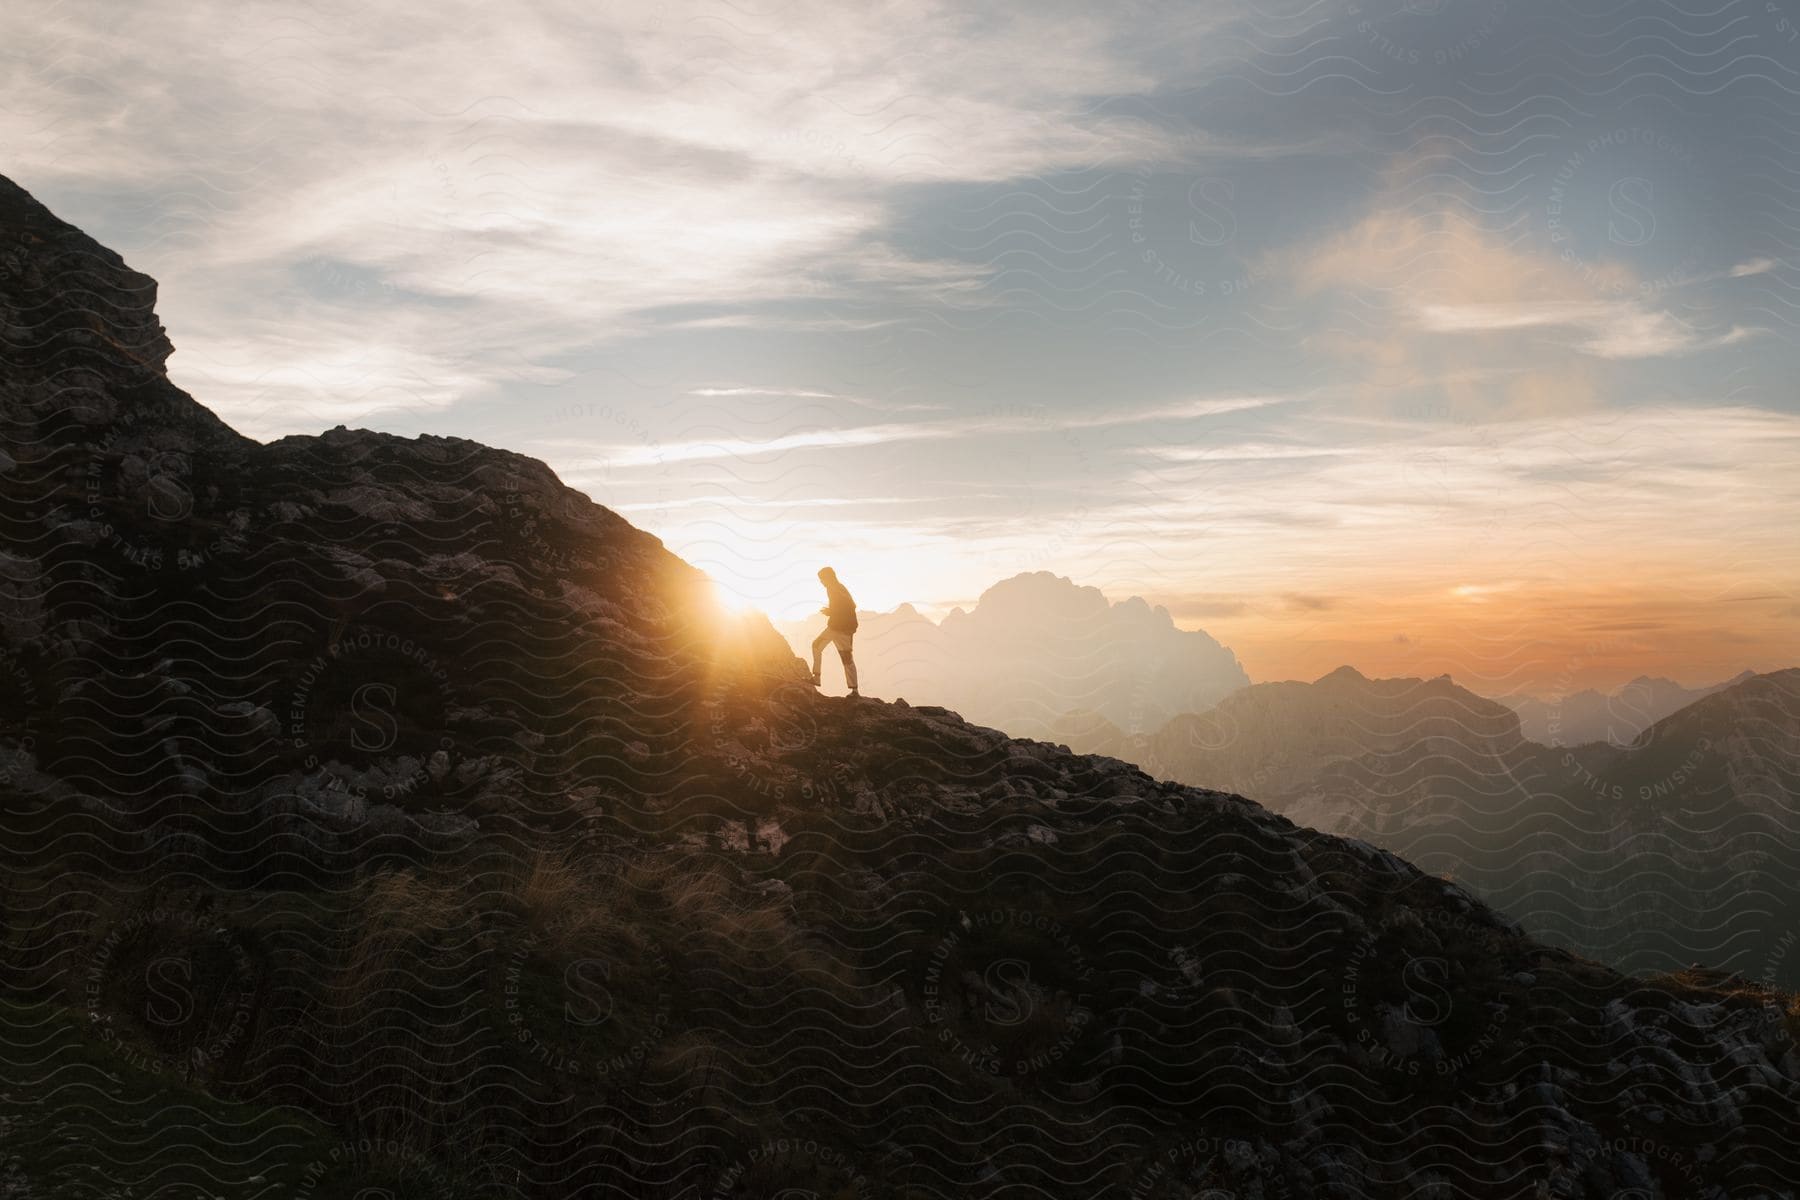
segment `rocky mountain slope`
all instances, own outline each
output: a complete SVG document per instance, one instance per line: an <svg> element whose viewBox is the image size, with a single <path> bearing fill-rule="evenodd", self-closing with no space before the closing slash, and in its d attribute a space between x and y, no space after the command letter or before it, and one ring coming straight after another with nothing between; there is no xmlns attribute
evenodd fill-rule
<svg viewBox="0 0 1800 1200"><path fill-rule="evenodd" d="M1481 699L1454 684L1449 678L1371 680L1346 665L1312 683L1282 682L1255 685L1237 692L1206 712L1180 715L1150 737L1148 753L1157 770L1176 778L1211 777L1233 790L1285 795L1303 791L1322 769L1349 761L1361 762L1370 775L1403 782L1422 774L1490 777L1526 749L1516 716L1499 704Z"/></svg>
<svg viewBox="0 0 1800 1200"><path fill-rule="evenodd" d="M1800 763L1800 668L1754 676L1710 695L1645 729L1631 745L1587 762L1573 778L1572 824L1588 833L1585 838L1563 837L1562 872L1586 880L1604 920L1647 949L1661 948L1665 961L1683 952L1789 988L1800 986Z"/></svg>
<svg viewBox="0 0 1800 1200"><path fill-rule="evenodd" d="M719 614L699 573L529 459L454 439L337 431L261 445L236 436L167 380L153 283L0 179L0 407L5 691L0 730L0 1196L532 1196L1793 1196L1800 1171L1800 1062L1786 996L1702 973L1637 981L1535 942L1463 890L1367 845L1300 828L1240 797L1159 781L1118 761L1009 738L938 709L816 696L773 630Z"/></svg>
<svg viewBox="0 0 1800 1200"><path fill-rule="evenodd" d="M1203 631L1177 629L1168 611L1135 597L1111 603L1101 591L1043 571L1020 574L992 585L970 609L956 608L936 623L906 604L891 613L862 613L856 648L858 662L871 678L885 680L885 692L953 708L974 720L1026 736L1045 736L1065 713L1091 710L1131 732L1150 732L1179 713L1205 708L1250 682L1234 654ZM780 626L797 652L805 656L822 623L813 618Z"/></svg>
<svg viewBox="0 0 1800 1200"><path fill-rule="evenodd" d="M1468 692L1445 675L1434 679L1369 679L1346 665L1311 683L1288 681L1257 684L1239 690L1207 710L1179 715L1148 735L1130 736L1093 713L1068 713L1051 732L1079 750L1123 757L1158 775L1261 796L1297 821L1328 830L1378 833L1396 822L1409 826L1441 816L1471 816L1478 796L1511 797L1520 781L1541 774L1547 750L1522 738L1518 717L1503 705Z"/></svg>
<svg viewBox="0 0 1800 1200"><path fill-rule="evenodd" d="M1668 970L1699 961L1787 987L1800 986L1800 954L1791 953L1800 889L1800 671L1748 677L1643 730L1625 747L1603 742L1556 748L1525 739L1515 713L1441 678L1369 680L1346 666L1313 683L1255 684L1204 713L1179 716L1151 736L1130 737L1091 714L1070 715L1053 733L1079 750L1115 755L1180 782L1247 792L1298 823L1372 842L1462 882L1519 918L1526 928L1570 948L1634 970Z"/></svg>

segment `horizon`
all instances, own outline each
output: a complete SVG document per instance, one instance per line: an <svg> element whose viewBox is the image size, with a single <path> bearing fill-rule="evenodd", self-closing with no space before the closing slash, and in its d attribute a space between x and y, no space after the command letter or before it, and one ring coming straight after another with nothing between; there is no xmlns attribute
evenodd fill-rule
<svg viewBox="0 0 1800 1200"><path fill-rule="evenodd" d="M1769 172L1781 128L1737 104L1756 72L1704 93L1682 82L1747 37L1794 57L1763 7L1666 47L1679 70L1602 92L1530 49L1585 37L1582 13L1542 1L1427 11L1398 1L1365 6L1220 4L1209 9L849 12L667 10L312 9L306 18L192 5L181 19L79 4L0 17L17 62L3 108L13 179L159 282L175 382L257 439L347 425L463 436L529 453L777 619L818 606L812 570L831 561L864 606L943 612L1018 571L1043 570L1161 607L1230 648L1254 679L1315 679L1346 663L1373 677L1450 675L1479 694L1610 689L1638 674L1707 682L1800 662L1800 553L1788 528L1800 497L1800 401L1792 393L1795 266ZM1635 51L1621 35L1585 70L1625 69ZM129 103L106 80L138 80Z"/></svg>
<svg viewBox="0 0 1800 1200"><path fill-rule="evenodd" d="M1484 691L1456 678L1453 672L1441 672L1437 675L1388 676L1368 671L1348 660L1313 676L1261 677L1250 671L1250 686L1288 682L1313 683L1346 667L1372 679L1445 677L1480 696L1501 701L1514 698L1552 701L1590 690L1606 695L1616 695L1624 688L1641 680L1672 683L1688 691L1718 688L1745 675L1760 675L1791 669L1799 664L1791 663L1760 667L1746 666L1719 678L1679 679L1643 671L1621 676L1609 684L1566 682L1560 689L1543 691L1520 687L1509 691ZM858 605L859 615L881 618L895 617L905 607L935 626L941 626L946 616L955 611L970 612L980 603L980 595L935 610L906 600L886 610ZM794 616L782 617L751 605L732 605L735 609L764 614L802 658L804 644L814 631L811 611ZM1102 593L1110 609L1134 600L1151 603L1141 596L1116 597ZM1185 629L1171 618L1172 627L1187 632L1207 632L1197 627ZM1057 580L1083 588L1081 581L1056 575ZM1151 604L1151 609L1167 614L1166 606Z"/></svg>

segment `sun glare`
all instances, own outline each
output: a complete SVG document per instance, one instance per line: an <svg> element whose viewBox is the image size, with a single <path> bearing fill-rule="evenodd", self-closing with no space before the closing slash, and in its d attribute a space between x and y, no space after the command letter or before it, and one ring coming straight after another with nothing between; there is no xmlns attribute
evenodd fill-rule
<svg viewBox="0 0 1800 1200"><path fill-rule="evenodd" d="M863 612L887 612L906 602L930 606L937 597L970 595L968 580L934 573L935 560L924 561L881 547L826 545L824 537L810 536L768 552L766 535L759 538L752 529L743 535L744 554L721 553L716 520L688 541L679 529L664 536L671 549L697 563L709 576L720 613L760 612L777 624L812 620L826 601L817 571L830 564Z"/></svg>
<svg viewBox="0 0 1800 1200"><path fill-rule="evenodd" d="M755 601L729 584L715 578L713 582L715 601L725 612L736 615L753 611L759 607Z"/></svg>

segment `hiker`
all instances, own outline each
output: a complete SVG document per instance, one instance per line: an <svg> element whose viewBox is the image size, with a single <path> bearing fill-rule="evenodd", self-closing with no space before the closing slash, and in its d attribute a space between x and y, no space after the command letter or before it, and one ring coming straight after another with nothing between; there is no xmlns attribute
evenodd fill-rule
<svg viewBox="0 0 1800 1200"><path fill-rule="evenodd" d="M823 650L828 644L838 648L850 697L859 697L857 673L852 650L853 636L858 626L855 603L849 592L839 581L832 567L827 566L819 569L818 576L826 591L829 603L819 611L828 617L827 628L812 642L812 685L820 685Z"/></svg>

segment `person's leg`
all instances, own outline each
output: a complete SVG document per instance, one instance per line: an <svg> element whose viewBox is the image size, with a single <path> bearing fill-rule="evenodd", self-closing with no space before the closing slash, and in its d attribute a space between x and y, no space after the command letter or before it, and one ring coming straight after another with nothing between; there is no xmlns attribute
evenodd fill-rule
<svg viewBox="0 0 1800 1200"><path fill-rule="evenodd" d="M853 634L841 633L836 641L844 671L847 687L852 692L858 692L857 672L853 656Z"/></svg>
<svg viewBox="0 0 1800 1200"><path fill-rule="evenodd" d="M821 678L822 656L825 646L833 640L833 631L826 629L815 638L812 644L812 680L815 686L819 684Z"/></svg>

